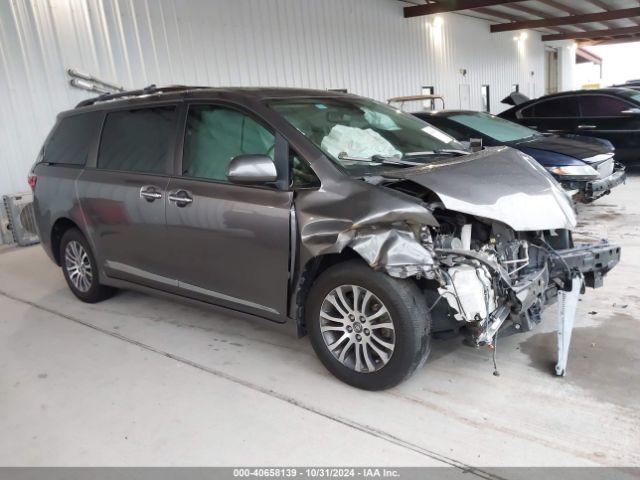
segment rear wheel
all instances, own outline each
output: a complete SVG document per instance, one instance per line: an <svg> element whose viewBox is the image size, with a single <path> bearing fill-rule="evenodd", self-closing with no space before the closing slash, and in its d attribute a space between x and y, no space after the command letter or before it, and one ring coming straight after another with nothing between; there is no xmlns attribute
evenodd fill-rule
<svg viewBox="0 0 640 480"><path fill-rule="evenodd" d="M415 283L410 280L392 278L384 273L373 270L359 261L349 261L330 268L317 279L309 294L306 311L306 322L312 344L318 356L327 369L344 382L359 388L370 390L379 390L392 387L410 376L427 359L430 343L430 318L424 297Z"/></svg>
<svg viewBox="0 0 640 480"><path fill-rule="evenodd" d="M106 299L110 297L115 293L115 289L100 284L98 274L97 264L86 239L79 230L73 228L66 231L62 238L60 248L60 256L63 273L69 287L76 297L85 302L90 303L95 303Z"/></svg>

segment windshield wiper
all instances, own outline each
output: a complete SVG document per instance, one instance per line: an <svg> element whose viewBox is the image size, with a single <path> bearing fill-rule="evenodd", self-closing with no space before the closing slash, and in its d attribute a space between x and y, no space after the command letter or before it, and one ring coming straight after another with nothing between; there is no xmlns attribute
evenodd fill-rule
<svg viewBox="0 0 640 480"><path fill-rule="evenodd" d="M399 158L395 156L391 156L373 155L368 158L348 156L345 151L338 155L338 159L342 160L366 163L370 165L382 165L405 166L418 166L423 164L420 162L416 162L406 161Z"/></svg>
<svg viewBox="0 0 640 480"><path fill-rule="evenodd" d="M453 155L457 156L466 155L470 153L464 150L452 149L437 149L430 151L411 152L405 154L404 157L415 157L432 156Z"/></svg>

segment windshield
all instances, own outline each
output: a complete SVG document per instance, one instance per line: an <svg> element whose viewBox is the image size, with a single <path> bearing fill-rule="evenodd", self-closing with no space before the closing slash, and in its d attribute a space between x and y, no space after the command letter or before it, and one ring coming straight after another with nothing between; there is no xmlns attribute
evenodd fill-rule
<svg viewBox="0 0 640 480"><path fill-rule="evenodd" d="M479 112L475 113L464 113L451 115L447 117L451 120L475 130L489 137L501 142L511 142L540 135L537 131L486 113Z"/></svg>
<svg viewBox="0 0 640 480"><path fill-rule="evenodd" d="M392 166L423 164L431 162L439 156L451 154L450 150L460 150L464 148L454 138L414 117L396 109L372 100L346 97L342 98L291 99L271 102L270 107L280 113L296 128L333 160L353 174L375 173L376 170L387 169Z"/></svg>

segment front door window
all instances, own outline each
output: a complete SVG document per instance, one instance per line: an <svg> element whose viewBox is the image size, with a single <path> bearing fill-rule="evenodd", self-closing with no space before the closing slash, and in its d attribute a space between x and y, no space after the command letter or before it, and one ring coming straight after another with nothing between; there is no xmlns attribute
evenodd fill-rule
<svg viewBox="0 0 640 480"><path fill-rule="evenodd" d="M227 181L226 172L229 163L236 156L247 154L264 154L274 159L275 135L251 117L239 111L221 106L194 106L189 109L184 144L182 171L182 176L222 181Z"/></svg>

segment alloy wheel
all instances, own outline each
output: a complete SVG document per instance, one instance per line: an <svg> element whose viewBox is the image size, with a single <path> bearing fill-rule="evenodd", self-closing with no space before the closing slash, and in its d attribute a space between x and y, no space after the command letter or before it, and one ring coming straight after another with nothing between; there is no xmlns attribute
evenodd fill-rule
<svg viewBox="0 0 640 480"><path fill-rule="evenodd" d="M76 289L81 292L85 293L90 289L93 281L93 273L89 257L85 249L79 242L72 240L65 246L65 267L69 278Z"/></svg>
<svg viewBox="0 0 640 480"><path fill-rule="evenodd" d="M344 365L360 373L370 373L381 369L390 361L395 345L395 327L389 311L380 299L366 288L355 285L343 285L333 289L324 299L320 311L320 328L325 344L335 358Z"/></svg>

